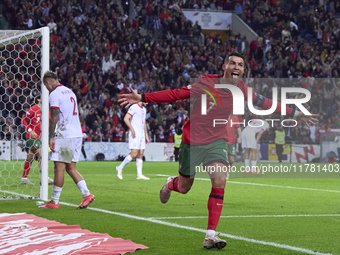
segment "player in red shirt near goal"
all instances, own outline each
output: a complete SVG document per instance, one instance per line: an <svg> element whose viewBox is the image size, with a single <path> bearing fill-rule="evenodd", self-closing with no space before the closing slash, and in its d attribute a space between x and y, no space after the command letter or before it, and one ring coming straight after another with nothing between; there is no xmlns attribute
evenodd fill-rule
<svg viewBox="0 0 340 255"><path fill-rule="evenodd" d="M244 56L236 52L228 54L222 67L224 71L224 75L207 75L200 78L196 83L177 89L160 91L152 93L138 94L134 91L130 94L123 94L118 101L127 107L140 101L150 103L168 103L189 98L192 98L194 102L189 121L187 121L183 128L182 142L180 146L179 167L179 176L173 177L169 177L160 191L160 199L162 203L166 203L170 197L171 191L186 194L192 187L197 167L202 163L209 169L227 169L229 164L226 153L227 138L226 125L212 125L216 119L227 119L232 114L233 104L233 96L228 89L220 88L215 88L216 84L230 84L239 88L243 93L245 100L248 98L248 88L241 79L244 72ZM206 235L202 246L207 249L216 248L220 249L226 246L226 241L219 238L215 231L219 221L223 205L224 191L226 183L227 171L208 171L212 186L208 201L208 223ZM309 125L317 122L313 115L306 116L301 112L288 107L286 109L286 115L290 116L305 122ZM273 101L258 94L253 91L252 97L253 105L265 109L270 109ZM273 114L281 114L281 105L279 102ZM211 96L207 98L206 94L211 95L211 90L219 99L218 103ZM204 107L207 114L201 114ZM206 105L201 103L205 97Z"/></svg>
<svg viewBox="0 0 340 255"><path fill-rule="evenodd" d="M21 180L21 184L33 184L28 179L28 175L30 171L33 160L37 157L39 161L39 166L40 168L41 146L41 140L40 142L41 136L41 97L40 95L35 98L35 105L28 109L28 111L23 116L21 122L25 127L27 132L26 135L26 145L28 148L28 153L24 165L24 169L23 174ZM52 185L54 180L48 177L48 183Z"/></svg>

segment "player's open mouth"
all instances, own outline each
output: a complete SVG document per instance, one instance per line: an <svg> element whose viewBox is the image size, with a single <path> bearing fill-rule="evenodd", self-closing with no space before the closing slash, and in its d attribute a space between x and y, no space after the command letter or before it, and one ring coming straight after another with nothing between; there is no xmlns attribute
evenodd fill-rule
<svg viewBox="0 0 340 255"><path fill-rule="evenodd" d="M233 80L236 81L239 77L239 73L237 72L232 72L232 74L231 75Z"/></svg>

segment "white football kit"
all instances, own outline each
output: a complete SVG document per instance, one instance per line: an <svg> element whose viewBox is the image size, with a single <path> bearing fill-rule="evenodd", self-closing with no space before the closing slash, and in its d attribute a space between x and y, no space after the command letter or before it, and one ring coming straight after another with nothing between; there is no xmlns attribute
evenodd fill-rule
<svg viewBox="0 0 340 255"><path fill-rule="evenodd" d="M130 122L135 132L135 137L133 138L130 129L129 134L129 149L136 149L140 150L141 149L145 149L145 129L144 131L146 112L146 108L142 106L139 106L139 104L133 104L129 109L127 113L127 114L131 115Z"/></svg>
<svg viewBox="0 0 340 255"><path fill-rule="evenodd" d="M79 118L77 100L75 95L72 90L62 85L58 85L50 94L49 99L51 109L58 109L59 111L57 127L54 139L55 141L55 152L52 152L51 156L51 160L54 161L69 163L74 162L78 162L81 150L82 142L82 132Z"/></svg>
<svg viewBox="0 0 340 255"><path fill-rule="evenodd" d="M260 119L254 119L249 122L247 127L243 129L242 134L241 132L242 147L245 148L251 148L255 149L257 148L256 137L255 139L256 134L260 132L262 130L266 130L270 127L269 126L268 122L265 121Z"/></svg>

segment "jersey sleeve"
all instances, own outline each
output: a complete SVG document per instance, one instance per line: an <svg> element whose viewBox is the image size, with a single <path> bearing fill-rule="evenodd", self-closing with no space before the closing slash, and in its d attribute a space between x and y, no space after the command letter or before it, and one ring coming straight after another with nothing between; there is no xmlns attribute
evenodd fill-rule
<svg viewBox="0 0 340 255"><path fill-rule="evenodd" d="M33 114L30 110L32 109L30 109L25 113L27 114L24 114L22 118L21 122L25 127L27 131L29 127L30 129L30 119L32 118Z"/></svg>
<svg viewBox="0 0 340 255"><path fill-rule="evenodd" d="M190 98L190 93L191 85L189 85L178 89L170 90L165 90L152 93L150 93L142 94L142 100L143 102L152 103L169 103L184 99Z"/></svg>
<svg viewBox="0 0 340 255"><path fill-rule="evenodd" d="M215 86L213 85L218 83L218 75L207 75L202 77L192 84L178 89L160 91L152 93L142 94L142 101L150 103L171 103L180 100L187 99L191 97L194 98L209 90Z"/></svg>
<svg viewBox="0 0 340 255"><path fill-rule="evenodd" d="M131 116L132 116L136 113L135 112L136 107L135 109L136 104L133 105L132 104L127 113L128 114Z"/></svg>
<svg viewBox="0 0 340 255"><path fill-rule="evenodd" d="M264 121L264 124L262 129L265 131L269 128L269 126L268 122Z"/></svg>
<svg viewBox="0 0 340 255"><path fill-rule="evenodd" d="M273 100L270 99L265 97L264 96L259 94L253 90L252 91L252 95L253 105L256 106L260 107L265 110L267 110L271 108L273 103ZM294 108L286 107L286 116L288 116L293 117L295 112ZM247 100L248 96L248 85L247 87L244 83L243 86L241 88L245 96L245 100ZM281 114L281 104L279 101L275 110L273 113L274 114Z"/></svg>
<svg viewBox="0 0 340 255"><path fill-rule="evenodd" d="M49 97L50 108L55 109L59 109L59 98L57 93L54 93L52 92Z"/></svg>

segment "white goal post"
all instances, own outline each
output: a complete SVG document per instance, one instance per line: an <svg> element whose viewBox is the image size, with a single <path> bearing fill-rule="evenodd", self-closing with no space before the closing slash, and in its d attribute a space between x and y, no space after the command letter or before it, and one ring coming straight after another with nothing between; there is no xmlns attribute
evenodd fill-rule
<svg viewBox="0 0 340 255"><path fill-rule="evenodd" d="M1 65L0 76L0 88L6 92L10 91L11 93L0 95L0 133L5 127L10 128L10 132L17 132L14 134L9 133L5 138L4 133L0 137L1 146L7 144L1 148L0 159L0 199L9 198L39 198L43 200L48 200L48 155L49 103L49 92L42 83L43 74L49 69L50 57L50 31L48 27L44 27L36 30L0 30L0 61ZM32 186L20 184L20 178L23 170L24 162L24 149L22 149L23 155L18 156L16 152L18 148L11 148L11 146L20 144L24 147L23 127L19 125L20 121L19 113L34 105L34 95L32 88L36 89L41 88L38 92L41 96L42 105L41 110L41 171L35 162L34 164L35 172L32 176L36 178ZM16 100L16 107L11 106L13 100ZM24 84L21 88L20 81ZM11 122L14 118L17 121Z"/></svg>

